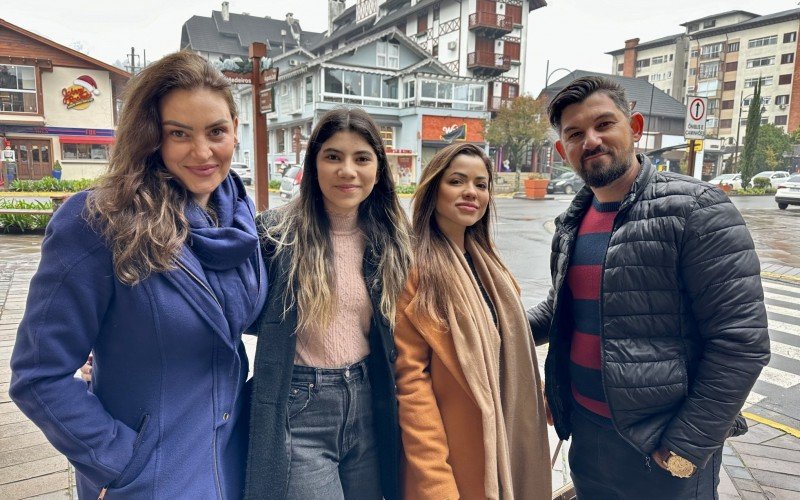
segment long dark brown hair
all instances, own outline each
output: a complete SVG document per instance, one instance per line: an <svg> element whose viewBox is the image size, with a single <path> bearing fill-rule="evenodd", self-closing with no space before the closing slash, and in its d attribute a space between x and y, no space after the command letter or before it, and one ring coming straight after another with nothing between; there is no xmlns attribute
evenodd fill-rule
<svg viewBox="0 0 800 500"><path fill-rule="evenodd" d="M289 271L285 310L296 305L298 313L298 329L328 327L335 313L334 287L335 279L332 242L330 236L330 222L324 207L323 194L318 182L317 156L325 142L338 132L349 131L357 134L369 144L377 157L377 182L369 196L358 207L358 223L365 236L377 265L377 278L381 283L380 311L389 322L394 323L396 301L405 284L411 261L409 225L396 193L394 182L378 127L365 111L357 108L336 108L323 115L312 132L304 162L304 169L299 196L281 211L280 222L269 228L262 228L262 232L276 243L276 254L287 249L291 250L291 265Z"/></svg>
<svg viewBox="0 0 800 500"><path fill-rule="evenodd" d="M146 68L129 82L124 95L124 103L108 172L101 177L96 187L87 199L87 208L92 225L103 234L112 253L115 274L120 281L132 286L155 272L171 270L188 234L190 225L183 214L189 195L167 170L161 156L162 127L159 106L162 99L173 90L187 90L206 89L217 93L224 98L229 107L232 119L236 117L236 108L228 81L203 58L189 51L181 51L164 57Z"/></svg>
<svg viewBox="0 0 800 500"><path fill-rule="evenodd" d="M438 225L436 219L436 207L441 180L446 170L457 156L464 155L481 159L486 167L490 197L486 212L481 219L473 225L466 228L465 241L469 239L485 251L492 260L511 277L510 273L497 254L491 235L495 211L494 199L491 195L493 184L493 174L491 161L481 147L468 143L458 143L446 147L436 153L429 163L423 170L413 201L412 229L414 240L414 253L416 270L418 279L417 294L414 304L416 310L440 323L446 322L450 285L458 279L450 243Z"/></svg>

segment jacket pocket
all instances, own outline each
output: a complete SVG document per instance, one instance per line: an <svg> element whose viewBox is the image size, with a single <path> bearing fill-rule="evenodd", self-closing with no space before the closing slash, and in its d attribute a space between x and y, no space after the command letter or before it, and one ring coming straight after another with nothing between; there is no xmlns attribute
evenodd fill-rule
<svg viewBox="0 0 800 500"><path fill-rule="evenodd" d="M155 449L158 442L158 438L157 434L149 430L151 417L149 413L146 413L141 416L136 438L133 445L133 453L131 459L122 472L107 488L111 490L125 487L134 481L140 474L145 467Z"/></svg>

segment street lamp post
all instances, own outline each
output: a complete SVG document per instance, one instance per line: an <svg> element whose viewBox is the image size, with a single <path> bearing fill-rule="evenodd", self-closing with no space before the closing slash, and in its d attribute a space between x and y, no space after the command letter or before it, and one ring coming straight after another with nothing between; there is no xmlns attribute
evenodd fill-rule
<svg viewBox="0 0 800 500"><path fill-rule="evenodd" d="M555 73L562 70L566 71L570 74L574 73L575 70L571 70L567 68L562 67L554 69L552 72L549 69L549 60L548 58L546 65L546 75L544 88L546 89L548 86L550 77Z"/></svg>

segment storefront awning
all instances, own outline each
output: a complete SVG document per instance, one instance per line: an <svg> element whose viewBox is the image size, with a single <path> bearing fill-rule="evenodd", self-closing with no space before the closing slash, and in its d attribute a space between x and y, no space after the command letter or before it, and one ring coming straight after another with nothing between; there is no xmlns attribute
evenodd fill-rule
<svg viewBox="0 0 800 500"><path fill-rule="evenodd" d="M59 140L61 144L113 144L115 140L115 137L93 136L59 136Z"/></svg>

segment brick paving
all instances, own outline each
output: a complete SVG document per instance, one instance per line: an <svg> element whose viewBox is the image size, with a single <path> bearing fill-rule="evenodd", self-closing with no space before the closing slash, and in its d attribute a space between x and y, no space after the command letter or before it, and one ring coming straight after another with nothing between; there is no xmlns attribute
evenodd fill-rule
<svg viewBox="0 0 800 500"><path fill-rule="evenodd" d="M9 500L28 498L47 499L76 499L74 472L66 460L46 440L41 432L22 415L8 396L10 377L9 361L15 340L17 327L24 311L29 282L38 265L41 239L41 235L0 235L0 499ZM721 500L782 499L800 499L800 439L778 429L750 420L750 431L743 436L729 440L723 451L723 467L719 491ZM553 473L554 489L569 479L566 463L566 443ZM781 269L771 268L772 273L795 277L800 274L797 268ZM251 358L254 352L255 338L247 336L244 343ZM550 436L553 449L557 440L551 428ZM544 352L539 352L540 361L544 361Z"/></svg>

